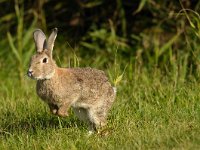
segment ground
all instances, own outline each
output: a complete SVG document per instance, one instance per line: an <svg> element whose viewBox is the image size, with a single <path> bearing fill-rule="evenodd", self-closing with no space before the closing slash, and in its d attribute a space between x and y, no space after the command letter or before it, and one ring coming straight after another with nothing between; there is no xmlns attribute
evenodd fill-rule
<svg viewBox="0 0 200 150"><path fill-rule="evenodd" d="M123 149L199 149L200 147L200 87L198 81L192 79L185 82L179 81L172 78L159 75L153 76L145 74L139 74L129 79L125 73L123 80L119 83L117 97L112 109L109 114L107 127L98 134L88 135L87 126L78 120L71 110L69 118L59 118L50 114L47 105L38 98L35 92L35 82L25 77L24 87L17 87L18 81L4 81L4 85L1 86L0 101L0 149L48 149Z"/></svg>

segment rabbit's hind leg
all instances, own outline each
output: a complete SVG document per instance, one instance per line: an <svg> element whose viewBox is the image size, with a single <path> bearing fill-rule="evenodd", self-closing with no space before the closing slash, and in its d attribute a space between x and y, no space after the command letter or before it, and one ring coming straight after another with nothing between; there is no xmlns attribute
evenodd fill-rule
<svg viewBox="0 0 200 150"><path fill-rule="evenodd" d="M87 109L79 107L80 108L73 108L73 110L77 117L82 121L88 122L89 118L88 117L88 113Z"/></svg>
<svg viewBox="0 0 200 150"><path fill-rule="evenodd" d="M83 121L88 124L89 134L92 134L95 130L95 124L91 121L89 115L90 117L88 109L82 108L73 108L74 112L78 118L82 121Z"/></svg>
<svg viewBox="0 0 200 150"><path fill-rule="evenodd" d="M95 131L98 132L99 128L100 128L104 127L107 123L106 116L106 114L103 110L95 109L94 110L92 109L88 111L89 125L89 131L93 131L91 132Z"/></svg>

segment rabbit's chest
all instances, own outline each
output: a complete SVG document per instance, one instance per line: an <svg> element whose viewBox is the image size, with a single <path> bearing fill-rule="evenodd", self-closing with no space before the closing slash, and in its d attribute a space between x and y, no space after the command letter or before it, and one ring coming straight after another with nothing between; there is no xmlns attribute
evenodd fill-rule
<svg viewBox="0 0 200 150"><path fill-rule="evenodd" d="M81 87L80 85L70 81L66 82L59 82L48 80L46 81L38 81L37 83L36 90L39 97L44 101L48 103L52 103L58 105L59 105L66 101L72 101L72 102L78 99L81 95Z"/></svg>
<svg viewBox="0 0 200 150"><path fill-rule="evenodd" d="M62 88L60 88L57 84L57 86L45 83L39 83L41 82L37 83L36 90L39 97L43 100L48 103L52 103L54 104L61 103L63 98L62 99L63 95L62 92Z"/></svg>

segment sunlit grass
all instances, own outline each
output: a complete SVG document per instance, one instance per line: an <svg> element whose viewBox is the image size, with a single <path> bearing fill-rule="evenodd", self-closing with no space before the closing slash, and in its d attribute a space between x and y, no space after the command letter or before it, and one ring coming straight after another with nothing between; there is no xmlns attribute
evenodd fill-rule
<svg viewBox="0 0 200 150"><path fill-rule="evenodd" d="M175 81L168 77L161 74L153 75L143 72L136 74L133 80L129 80L127 70L123 79L118 86L117 98L109 115L109 120L107 128L100 134L88 135L87 127L74 116L72 111L70 117L65 119L60 118L60 123L58 117L51 115L47 107L37 96L35 92L35 82L25 77L26 88L22 87L16 88L19 82L15 79L12 80L12 85L9 81L4 81L4 85L1 86L0 101L0 149L142 149L153 148L170 149L174 148L181 149L200 148L200 96L199 92L200 88L199 84L195 79L184 83Z"/></svg>

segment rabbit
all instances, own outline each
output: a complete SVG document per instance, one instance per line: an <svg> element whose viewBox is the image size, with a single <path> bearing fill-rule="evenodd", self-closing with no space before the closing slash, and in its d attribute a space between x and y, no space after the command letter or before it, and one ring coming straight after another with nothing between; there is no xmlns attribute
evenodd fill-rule
<svg viewBox="0 0 200 150"><path fill-rule="evenodd" d="M30 78L37 80L36 89L37 94L42 100L48 104L51 113L57 115L61 117L67 117L69 108L72 107L75 114L79 119L87 123L88 125L89 132L92 133L100 127L106 126L108 113L115 99L116 95L116 88L112 86L104 72L104 71L91 68L62 68L58 67L52 57L52 53L54 45L58 30L54 28L47 41L45 34L40 29L36 29L33 33L33 36L36 48L36 54L31 57L30 64L29 68L27 73Z"/></svg>

